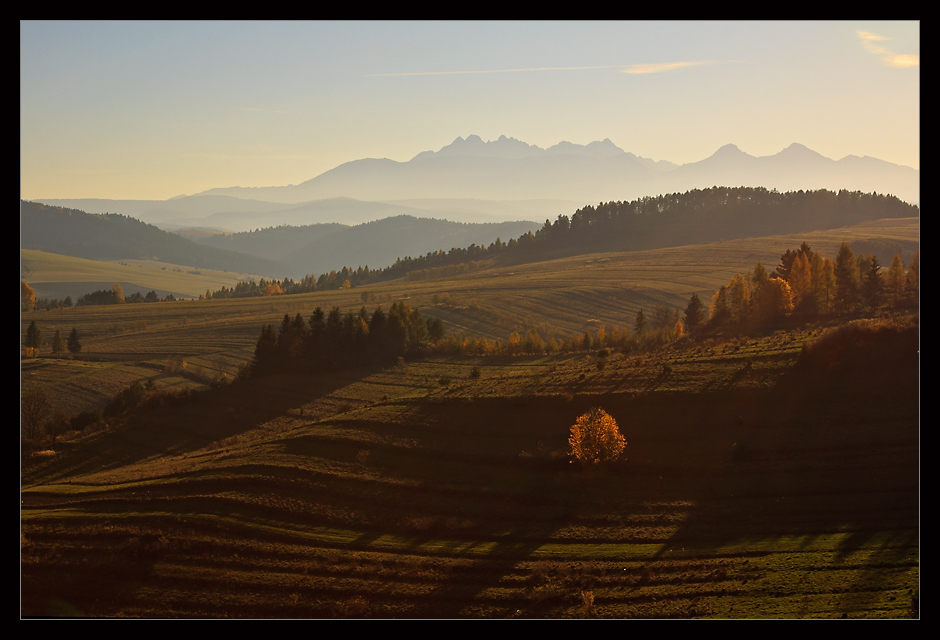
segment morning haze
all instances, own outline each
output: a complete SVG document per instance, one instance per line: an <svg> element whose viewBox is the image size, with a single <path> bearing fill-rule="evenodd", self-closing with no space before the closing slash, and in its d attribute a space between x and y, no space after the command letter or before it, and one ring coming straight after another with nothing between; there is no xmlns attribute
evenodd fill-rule
<svg viewBox="0 0 940 640"><path fill-rule="evenodd" d="M20 25L21 203L21 617L260 618L919 618L919 22L56 22L22 21Z"/></svg>

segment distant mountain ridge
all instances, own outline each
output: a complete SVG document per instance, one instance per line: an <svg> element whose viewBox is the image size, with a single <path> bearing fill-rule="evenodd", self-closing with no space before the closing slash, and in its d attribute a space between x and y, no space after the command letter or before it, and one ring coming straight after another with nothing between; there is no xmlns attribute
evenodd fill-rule
<svg viewBox="0 0 940 640"><path fill-rule="evenodd" d="M703 160L682 165L642 158L622 150L608 139L581 145L563 142L545 149L503 136L487 143L475 135L457 140L437 151L423 151L407 162L369 158L348 162L295 186L250 188L238 187L210 189L198 195L223 195L286 203L344 196L364 200L376 201L421 198L473 198L503 200L540 198L589 201L619 200L721 185L761 187L780 190L800 190L829 189L889 193L914 204L919 201L919 170L868 157L849 156L833 161L796 142L773 156L754 157L729 144Z"/></svg>
<svg viewBox="0 0 940 640"><path fill-rule="evenodd" d="M701 189L718 185L760 187L782 191L829 189L891 194L911 204L919 203L919 171L873 158L850 156L834 161L796 142L772 156L755 157L728 143L703 160L682 165L640 157L621 149L608 139L583 145L563 141L546 149L504 136L488 142L473 134L434 151L425 151L404 162L369 157L345 163L300 184L278 187L236 187L211 189L201 193L159 201L73 199L40 200L47 204L84 210L92 213L119 212L167 229L195 227L237 232L282 225L301 226L326 223L357 224L401 215L466 222L542 221L568 214L585 205Z"/></svg>

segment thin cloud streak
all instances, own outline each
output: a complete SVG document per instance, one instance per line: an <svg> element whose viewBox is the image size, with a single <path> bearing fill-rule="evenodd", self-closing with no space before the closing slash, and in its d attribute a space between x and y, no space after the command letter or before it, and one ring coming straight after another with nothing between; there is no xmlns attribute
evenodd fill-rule
<svg viewBox="0 0 940 640"><path fill-rule="evenodd" d="M448 75L471 74L510 73L540 71L559 71L582 70L613 69L620 68L625 65L607 65L605 66L560 67L534 68L505 69L499 70L475 70L453 71L419 72L386 73L384 74L369 74L365 77L387 77L410 76Z"/></svg>
<svg viewBox="0 0 940 640"><path fill-rule="evenodd" d="M284 111L265 109L257 108L239 107L235 107L236 109L255 112L275 113L282 114L289 114L292 113L288 111Z"/></svg>
<svg viewBox="0 0 940 640"><path fill-rule="evenodd" d="M889 40L890 38L865 31L857 30L857 34L861 40L864 47L871 53L877 55L882 56L882 60L890 66L900 68L906 68L915 66L919 66L919 55L911 54L895 54L891 52L886 48L874 43L879 41Z"/></svg>
<svg viewBox="0 0 940 640"><path fill-rule="evenodd" d="M718 63L718 61L707 60L703 61L688 61L665 63L635 64L626 69L621 69L621 73L636 74L661 73L687 67Z"/></svg>
<svg viewBox="0 0 940 640"><path fill-rule="evenodd" d="M222 154L200 153L183 154L179 157L190 158L201 158L224 159L309 159L313 156L305 155L234 155Z"/></svg>

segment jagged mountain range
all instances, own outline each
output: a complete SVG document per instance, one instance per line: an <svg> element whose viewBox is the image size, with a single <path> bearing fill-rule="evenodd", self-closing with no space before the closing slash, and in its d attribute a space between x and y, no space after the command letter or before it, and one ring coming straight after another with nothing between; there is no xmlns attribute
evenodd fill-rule
<svg viewBox="0 0 940 640"><path fill-rule="evenodd" d="M847 156L837 162L796 143L772 156L753 157L732 144L726 145L702 161L680 165L653 161L624 151L608 140L580 146L564 142L545 150L507 137L488 143L472 135L466 139L459 138L437 152L422 152L406 163L385 159L363 159L346 163L301 184L282 187L245 188L241 187L211 189L200 195L224 195L286 203L345 196L362 200L383 201L416 198L477 198L491 200L512 200L542 198L581 201L585 204L717 186L759 186L781 190L842 189L890 193L915 204L919 199L919 171L868 157Z"/></svg>
<svg viewBox="0 0 940 640"><path fill-rule="evenodd" d="M572 212L582 205L721 186L760 186L781 191L825 189L889 193L915 205L919 200L919 170L868 157L849 156L835 161L796 143L774 155L755 158L729 143L702 161L681 165L639 157L620 148L608 139L584 145L563 142L545 149L503 136L487 143L477 136L468 136L435 151L421 152L407 162L370 158L348 162L300 184L276 187L236 187L211 189L199 194L163 201L55 200L37 199L47 204L81 209L90 213L119 212L164 228L203 227L235 232L275 226L337 222L354 224L400 215L470 222L491 222L515 220L542 221Z"/></svg>

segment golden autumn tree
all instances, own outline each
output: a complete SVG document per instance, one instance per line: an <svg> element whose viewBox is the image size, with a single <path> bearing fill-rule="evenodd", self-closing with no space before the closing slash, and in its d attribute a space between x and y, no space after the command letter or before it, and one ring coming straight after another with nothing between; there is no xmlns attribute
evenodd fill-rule
<svg viewBox="0 0 940 640"><path fill-rule="evenodd" d="M30 311L34 309L36 304L35 292L25 281L21 280L21 311Z"/></svg>
<svg viewBox="0 0 940 640"><path fill-rule="evenodd" d="M627 444L624 437L619 431L618 425L612 416L602 409L594 408L579 417L570 430L569 444L571 448L571 455L586 464L597 464L603 462L616 460L621 454Z"/></svg>

